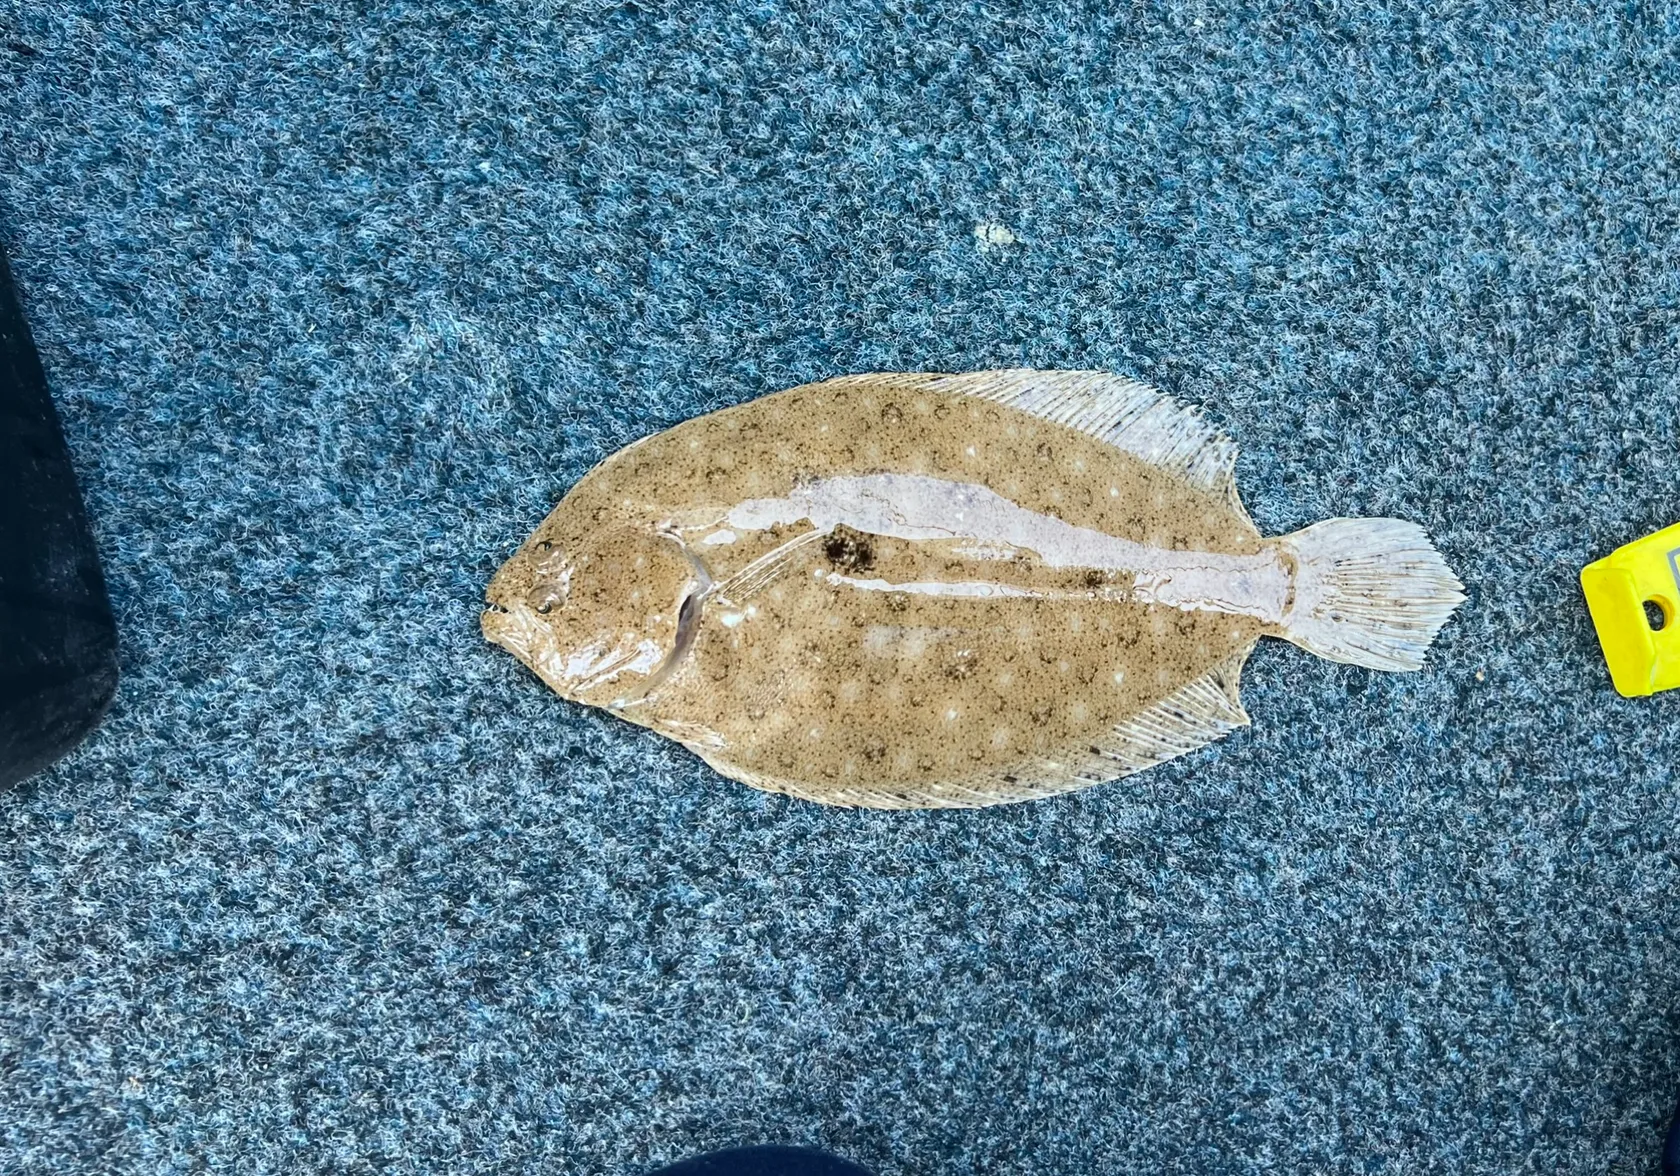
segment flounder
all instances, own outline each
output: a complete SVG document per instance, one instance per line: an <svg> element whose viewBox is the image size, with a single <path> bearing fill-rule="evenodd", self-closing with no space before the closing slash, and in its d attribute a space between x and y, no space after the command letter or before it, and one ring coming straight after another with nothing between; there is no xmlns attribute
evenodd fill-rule
<svg viewBox="0 0 1680 1176"><path fill-rule="evenodd" d="M1279 538L1263 538L1242 508L1233 476L1236 447L1191 410L1145 384L1103 373L1020 371L855 375L794 388L686 422L632 444L592 469L493 577L481 628L564 697L603 708L682 743L724 775L758 788L834 805L894 808L981 806L1051 796L1132 774L1214 741L1249 721L1238 696L1241 666L1260 636L1279 636L1323 657L1382 670L1415 671L1463 590L1420 526L1395 519L1332 519Z"/></svg>

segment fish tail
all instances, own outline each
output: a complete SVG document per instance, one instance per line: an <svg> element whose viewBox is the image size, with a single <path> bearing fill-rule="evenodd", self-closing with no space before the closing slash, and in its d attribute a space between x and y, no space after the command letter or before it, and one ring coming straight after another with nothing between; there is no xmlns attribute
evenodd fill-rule
<svg viewBox="0 0 1680 1176"><path fill-rule="evenodd" d="M1402 520L1383 518L1330 519L1278 539L1279 546L1297 560L1293 597L1285 612L1285 636L1299 646L1328 659L1382 670L1413 671L1422 668L1425 651L1458 604L1464 600L1463 587L1419 525Z"/></svg>

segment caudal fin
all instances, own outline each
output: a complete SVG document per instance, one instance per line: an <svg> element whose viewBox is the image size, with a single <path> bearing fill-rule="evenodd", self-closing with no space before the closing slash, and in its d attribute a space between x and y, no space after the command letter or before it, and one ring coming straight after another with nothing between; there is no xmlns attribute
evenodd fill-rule
<svg viewBox="0 0 1680 1176"><path fill-rule="evenodd" d="M1422 667L1424 654L1441 627L1464 597L1461 585L1419 525L1393 518L1330 519L1281 538L1278 543L1298 559L1295 596L1285 621L1287 639L1327 659L1384 670L1415 671Z"/></svg>

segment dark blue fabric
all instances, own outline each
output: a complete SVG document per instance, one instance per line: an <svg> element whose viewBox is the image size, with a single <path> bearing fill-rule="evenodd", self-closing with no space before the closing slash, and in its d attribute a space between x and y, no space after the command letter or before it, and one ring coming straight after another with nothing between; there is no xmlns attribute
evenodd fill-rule
<svg viewBox="0 0 1680 1176"><path fill-rule="evenodd" d="M0 799L0 1171L636 1172L740 1140L797 1139L897 1174L1626 1172L1654 1166L1679 1080L1680 694L1627 703L1613 694L1575 580L1582 563L1679 517L1680 12L1661 4L842 3L375 0L354 4L0 1L0 224L84 484L118 616L126 678L107 724L69 762ZM652 734L561 702L476 632L477 602L493 569L591 463L656 428L799 381L870 369L970 369L1009 364L1105 368L1145 378L1204 408L1242 444L1238 475L1255 520L1271 534L1337 515L1396 514L1425 524L1470 589L1422 675L1386 677L1267 644L1244 675L1252 729L1131 782L1005 811L889 816L834 812L749 792Z"/></svg>
<svg viewBox="0 0 1680 1176"><path fill-rule="evenodd" d="M814 1149L770 1145L724 1150L684 1160L659 1170L650 1176L872 1176L867 1170L829 1153Z"/></svg>

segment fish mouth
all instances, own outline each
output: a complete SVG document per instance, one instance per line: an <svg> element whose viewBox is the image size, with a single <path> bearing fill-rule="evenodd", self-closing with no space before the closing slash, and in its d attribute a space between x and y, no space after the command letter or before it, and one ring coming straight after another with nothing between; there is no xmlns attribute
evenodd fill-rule
<svg viewBox="0 0 1680 1176"><path fill-rule="evenodd" d="M481 632L485 640L506 650L558 692L569 697L572 693L544 672L544 662L554 643L552 631L545 618L524 599L514 561L509 560L494 576L485 591L485 599L479 619Z"/></svg>
<svg viewBox="0 0 1680 1176"><path fill-rule="evenodd" d="M487 601L479 619L482 634L487 641L503 648L526 664L536 669L536 653L547 629L532 609L518 602L508 605L491 598Z"/></svg>
<svg viewBox="0 0 1680 1176"><path fill-rule="evenodd" d="M517 593L511 590L509 569L512 561L498 569L485 591L485 601L479 618L481 631L486 641L501 646L522 660L528 660L524 650L530 649L526 634L534 619L520 615Z"/></svg>

